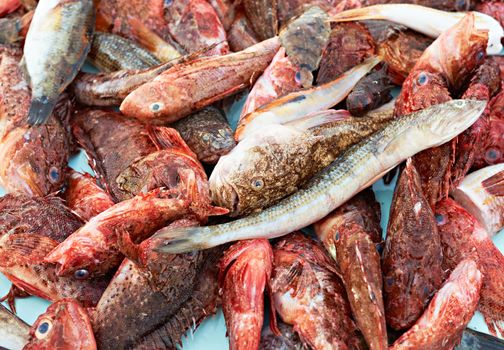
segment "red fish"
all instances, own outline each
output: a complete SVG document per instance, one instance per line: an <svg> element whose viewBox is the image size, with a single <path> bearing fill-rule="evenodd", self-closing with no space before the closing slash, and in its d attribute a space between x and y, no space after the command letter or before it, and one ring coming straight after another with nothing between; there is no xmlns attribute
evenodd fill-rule
<svg viewBox="0 0 504 350"><path fill-rule="evenodd" d="M227 32L227 37L231 50L235 52L243 50L258 43L257 35L254 32L251 25L245 15L241 10L236 15Z"/></svg>
<svg viewBox="0 0 504 350"><path fill-rule="evenodd" d="M219 278L222 290L222 296L223 310L230 340L230 349L257 349L259 345L263 323L264 301L264 291L269 282L272 273L273 251L267 239L257 239L238 242L226 251L220 263L220 274Z"/></svg>
<svg viewBox="0 0 504 350"><path fill-rule="evenodd" d="M284 322L293 326L303 342L315 350L328 349L344 349L354 347L358 348L358 331L351 317L351 311L343 285L333 265L334 263L317 242L298 232L285 237L274 246L274 270L271 282L274 306Z"/></svg>
<svg viewBox="0 0 504 350"><path fill-rule="evenodd" d="M426 310L411 329L405 333L392 345L391 350L407 349L416 350L420 349L439 350L447 350L452 349L459 344L464 330L476 310L483 277L476 264L473 260L467 259L460 262L455 268L445 283L432 299Z"/></svg>
<svg viewBox="0 0 504 350"><path fill-rule="evenodd" d="M0 0L0 17L1 17L14 11L18 8L19 8L21 4L20 0Z"/></svg>
<svg viewBox="0 0 504 350"><path fill-rule="evenodd" d="M90 320L86 310L73 299L62 299L49 306L45 313L37 318L30 330L29 341L23 349L26 350L49 350L53 349L64 350L96 350L97 348Z"/></svg>
<svg viewBox="0 0 504 350"><path fill-rule="evenodd" d="M422 192L420 184L420 178L410 158L400 176L394 192L387 231L387 235L382 264L384 283L384 298L387 322L390 327L398 330L410 328L421 315L432 296L440 286L443 280L443 273L441 266L443 257L441 244L433 212Z"/></svg>
<svg viewBox="0 0 504 350"><path fill-rule="evenodd" d="M504 277L502 273L504 266L504 256L493 243L484 228L467 211L454 201L449 198L438 203L436 210L436 216L444 254L444 269L452 270L462 260L468 258L475 260L484 277L479 306L491 333L495 335L498 330L504 336Z"/></svg>
<svg viewBox="0 0 504 350"><path fill-rule="evenodd" d="M69 176L68 187L65 192L66 204L84 220L88 221L93 217L99 214L114 205L114 202L108 193L101 188L96 182L95 178L88 174L83 174L72 170Z"/></svg>
<svg viewBox="0 0 504 350"><path fill-rule="evenodd" d="M482 1L477 3L475 10L479 12L484 13L494 18L504 27L504 3L498 0L492 0L488 1Z"/></svg>

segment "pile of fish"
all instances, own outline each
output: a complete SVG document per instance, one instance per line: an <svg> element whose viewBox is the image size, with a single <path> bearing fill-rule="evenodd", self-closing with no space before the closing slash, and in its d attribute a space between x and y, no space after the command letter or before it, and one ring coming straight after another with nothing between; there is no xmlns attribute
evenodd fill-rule
<svg viewBox="0 0 504 350"><path fill-rule="evenodd" d="M491 240L504 226L504 58L500 56L504 39L504 3L497 0L340 0L336 1L184 0L0 0L0 184L7 192L0 200L0 271L13 285L3 298L11 311L0 305L0 349L174 349L181 346L182 337L222 307L231 349L447 349L504 348L504 256ZM31 327L16 316L16 299L34 295L53 302ZM383 177L388 182L397 175L386 233L380 226L382 210L370 186ZM78 172L68 166L69 158L84 150L93 174ZM477 310L482 314L491 335L480 334L465 328Z"/></svg>

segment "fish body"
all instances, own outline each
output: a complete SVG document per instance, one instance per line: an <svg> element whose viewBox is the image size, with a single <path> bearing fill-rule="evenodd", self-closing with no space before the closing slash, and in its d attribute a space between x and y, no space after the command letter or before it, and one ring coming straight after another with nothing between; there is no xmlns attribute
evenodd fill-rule
<svg viewBox="0 0 504 350"><path fill-rule="evenodd" d="M147 69L160 64L160 61L152 54L131 41L114 34L99 32L94 33L90 51L87 57L92 64L103 72L112 72L125 69L130 70Z"/></svg>
<svg viewBox="0 0 504 350"><path fill-rule="evenodd" d="M223 310L230 340L230 349L257 349L259 346L263 324L264 300L264 292L269 282L273 267L273 251L267 239L256 239L258 240L243 241L236 243L225 252L219 266L222 295Z"/></svg>
<svg viewBox="0 0 504 350"><path fill-rule="evenodd" d="M459 0L394 0L363 0L362 3L363 7L366 6L370 6L380 4L391 4L398 3L419 5L440 10L449 11L466 11L470 10L474 6L470 0L457 1Z"/></svg>
<svg viewBox="0 0 504 350"><path fill-rule="evenodd" d="M504 191L502 186L504 174L504 163L492 165L469 174L462 181L457 188L452 191L452 197L459 203L484 226L487 232L491 235L495 234L504 227Z"/></svg>
<svg viewBox="0 0 504 350"><path fill-rule="evenodd" d="M504 256L492 242L489 235L476 219L452 199L447 199L440 202L437 207L436 214L444 255L444 268L451 271L462 259L472 259L477 262L479 268L483 275L483 284L479 304L479 309L482 313L490 331L494 336L498 332L504 335L504 279L501 272L504 267Z"/></svg>
<svg viewBox="0 0 504 350"><path fill-rule="evenodd" d="M209 0L210 5L213 7L218 16L226 31L228 31L232 25L232 23L236 18L238 16L236 8L236 4L231 0Z"/></svg>
<svg viewBox="0 0 504 350"><path fill-rule="evenodd" d="M187 144L196 154L199 161L208 164L216 164L220 157L230 152L236 144L234 139L232 130L228 124L222 112L218 109L214 107L207 107L173 124L172 127L179 132L182 138Z"/></svg>
<svg viewBox="0 0 504 350"><path fill-rule="evenodd" d="M241 10L236 15L227 32L227 39L231 50L235 52L243 50L258 43L259 39L257 38L257 34L254 32L250 23L245 15Z"/></svg>
<svg viewBox="0 0 504 350"><path fill-rule="evenodd" d="M382 274L380 264L380 256L374 244L381 243L380 212L379 204L375 201L373 191L364 191L354 197L323 219L315 224L315 232L331 256L337 263L341 272L341 276L355 321L363 334L370 349L387 349L388 346L384 307L382 293Z"/></svg>
<svg viewBox="0 0 504 350"><path fill-rule="evenodd" d="M484 2L478 2L475 9L479 12L483 13L490 16L494 18L499 22L501 26L504 26L504 5L502 2L496 1L486 1Z"/></svg>
<svg viewBox="0 0 504 350"><path fill-rule="evenodd" d="M476 310L480 291L482 284L483 275L478 269L477 264L473 261L469 259L460 262L452 272L447 280L442 287L434 296L425 311L412 328L405 333L394 343L390 349L396 350L401 349L419 349L446 350L451 349L460 342L463 332Z"/></svg>
<svg viewBox="0 0 504 350"><path fill-rule="evenodd" d="M62 299L49 306L45 313L39 316L30 329L30 337L29 342L25 345L24 350L48 350L52 349L65 350L96 350L97 348L89 316L86 310L79 303L72 299Z"/></svg>
<svg viewBox="0 0 504 350"><path fill-rule="evenodd" d="M109 194L98 185L95 178L88 174L83 174L72 170L69 176L68 186L65 192L65 200L70 209L79 215L83 220L87 221L114 205L114 202Z"/></svg>
<svg viewBox="0 0 504 350"><path fill-rule="evenodd" d="M69 138L63 124L71 112L70 103L66 97L62 97L53 114L43 127L35 126L31 128L25 124L30 102L30 92L27 84L22 77L19 67L20 54L17 50L2 49L0 51L0 184L9 192L20 192L32 196L43 196L59 190L63 184L65 177L66 164L69 158L70 144Z"/></svg>
<svg viewBox="0 0 504 350"><path fill-rule="evenodd" d="M335 271L332 260L328 257L321 246L311 239L304 236L300 233L293 233L274 245L274 268L271 283L274 307L284 322L293 326L303 342L314 349L337 349L358 348L358 331L351 317L350 307L345 295L345 291L342 283Z"/></svg>
<svg viewBox="0 0 504 350"><path fill-rule="evenodd" d="M54 108L59 96L75 77L82 66L91 46L95 20L95 14L92 0L74 0L70 1L50 0L41 0L36 9L26 39L24 47L23 65L27 75L27 79L32 91L31 103L28 115L28 124L33 125L42 124L46 122Z"/></svg>
<svg viewBox="0 0 504 350"><path fill-rule="evenodd" d="M279 320L277 320L278 325L281 335L276 335L272 331L270 327L264 327L262 331L261 338L261 342L259 346L259 350L302 350L307 349L306 347L299 338L297 334L293 329L293 327L284 323Z"/></svg>
<svg viewBox="0 0 504 350"><path fill-rule="evenodd" d="M33 10L19 17L0 18L0 45L12 45L16 44L25 38L30 24L33 16Z"/></svg>
<svg viewBox="0 0 504 350"><path fill-rule="evenodd" d="M4 0L0 1L0 17L15 11L16 10L21 6L21 2L18 0Z"/></svg>
<svg viewBox="0 0 504 350"><path fill-rule="evenodd" d="M367 74L375 65L379 63L379 59L374 57L351 69L337 79L325 84L312 88L290 93L268 103L264 105L260 108L248 114L241 119L235 132L235 139L240 142L255 130L263 130L273 124L284 124L304 117L316 112L324 110L336 105L344 99L361 78Z"/></svg>
<svg viewBox="0 0 504 350"><path fill-rule="evenodd" d="M490 102L488 107L489 111L486 120L486 133L483 134L480 148L476 150L474 162L474 166L477 168L504 162L504 138L501 136L504 135L504 90L496 95Z"/></svg>
<svg viewBox="0 0 504 350"><path fill-rule="evenodd" d="M29 331L30 327L24 322L2 305L0 303L0 347L2 347L13 350L21 350L25 345L28 341L29 337Z"/></svg>
<svg viewBox="0 0 504 350"><path fill-rule="evenodd" d="M173 122L193 112L234 93L248 85L254 76L265 69L279 48L278 38L274 37L251 47L243 51L222 56L200 58L175 66L161 74L153 80L141 86L129 94L122 103L120 109L125 115L158 124L162 123Z"/></svg>
<svg viewBox="0 0 504 350"><path fill-rule="evenodd" d="M254 31L260 40L266 40L276 35L278 29L277 6L277 0L244 0L243 4L244 6L244 11Z"/></svg>
<svg viewBox="0 0 504 350"><path fill-rule="evenodd" d="M484 102L468 100L457 100L440 105L434 106L413 114L391 121L381 130L376 132L364 140L348 149L323 171L318 174L302 189L278 203L260 212L229 223L197 228L171 229L162 229L157 234L160 243L157 249L169 253L180 252L197 249L203 249L236 240L258 238L269 238L278 237L304 227L321 219L361 190L367 187L389 170L420 150L444 143L469 127L481 114L485 106Z"/></svg>

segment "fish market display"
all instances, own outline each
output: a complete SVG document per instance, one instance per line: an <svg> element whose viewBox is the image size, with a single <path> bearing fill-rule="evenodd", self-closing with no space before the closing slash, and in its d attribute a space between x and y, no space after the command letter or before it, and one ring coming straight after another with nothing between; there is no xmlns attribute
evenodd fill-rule
<svg viewBox="0 0 504 350"><path fill-rule="evenodd" d="M28 114L28 124L36 125L45 123L50 116L62 92L73 80L83 64L90 47L94 28L95 17L93 1L88 0L57 1L53 0L41 0L36 8L26 39L23 54L23 67L26 71L28 82L32 91L30 108Z"/></svg>
<svg viewBox="0 0 504 350"><path fill-rule="evenodd" d="M160 242L158 249L167 253L176 253L212 247L228 242L243 239L279 237L321 219L354 195L374 182L385 173L412 155L424 149L445 143L472 125L482 113L486 103L472 100L456 100L425 109L389 122L384 128L347 150L328 167L317 175L302 189L278 203L260 212L226 224L193 228L163 229L156 233ZM411 144L413 139L418 141Z"/></svg>
<svg viewBox="0 0 504 350"><path fill-rule="evenodd" d="M28 325L17 317L2 305L0 303L0 346L8 349L17 350L21 350L28 341L29 337L29 325Z"/></svg>

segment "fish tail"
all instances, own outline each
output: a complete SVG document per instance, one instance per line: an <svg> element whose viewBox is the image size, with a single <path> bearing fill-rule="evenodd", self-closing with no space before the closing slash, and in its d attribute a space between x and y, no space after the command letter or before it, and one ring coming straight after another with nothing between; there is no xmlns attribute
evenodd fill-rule
<svg viewBox="0 0 504 350"><path fill-rule="evenodd" d="M27 121L30 126L41 125L47 121L51 115L56 103L56 101L47 100L45 101L39 98L34 98L31 102L30 108L28 113L28 117Z"/></svg>
<svg viewBox="0 0 504 350"><path fill-rule="evenodd" d="M382 6L378 5L373 5L375 6L371 6L353 9L347 10L334 15L331 17L331 21L336 22L342 22L362 20L377 19L385 19L381 13Z"/></svg>
<svg viewBox="0 0 504 350"><path fill-rule="evenodd" d="M198 250L208 249L214 246L211 242L212 234L213 230L209 227L180 227L176 228L166 227L157 232L152 238L154 250L161 253L178 254Z"/></svg>

